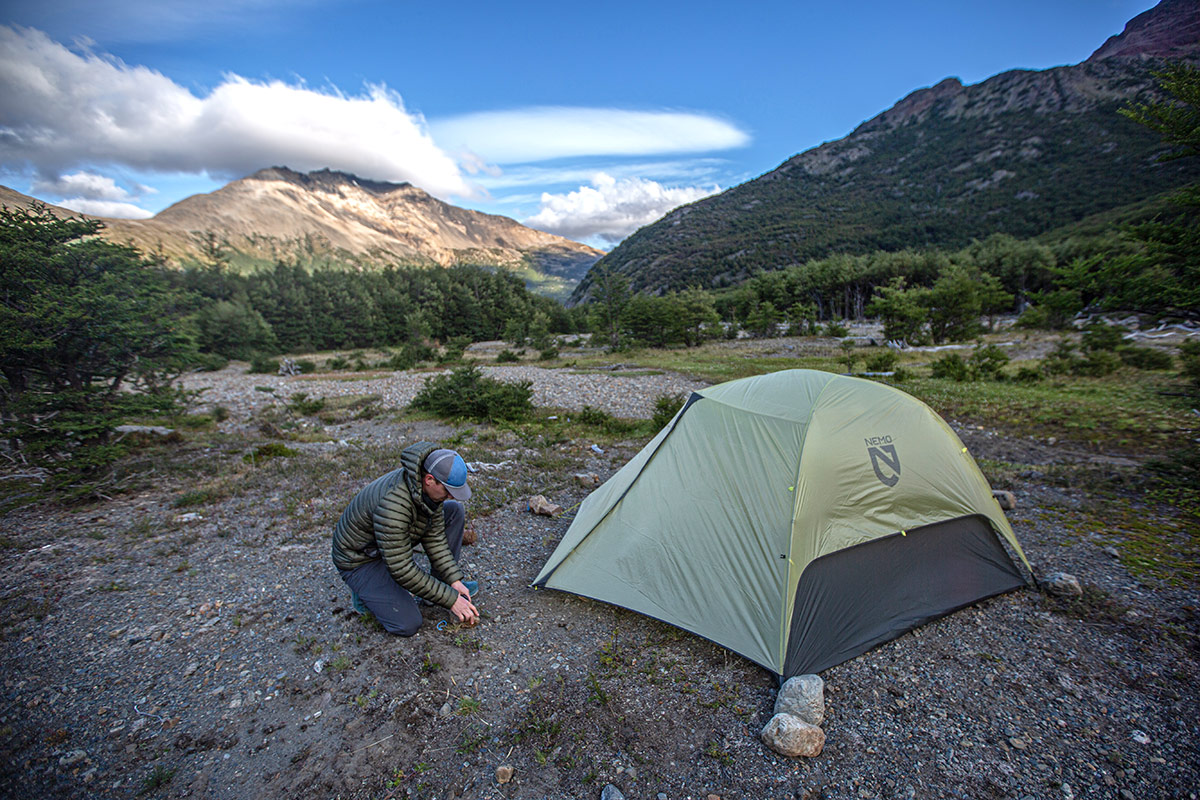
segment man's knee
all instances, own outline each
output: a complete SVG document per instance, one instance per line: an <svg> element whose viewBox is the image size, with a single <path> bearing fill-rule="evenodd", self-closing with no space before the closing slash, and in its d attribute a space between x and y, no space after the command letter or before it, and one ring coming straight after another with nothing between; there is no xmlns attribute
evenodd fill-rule
<svg viewBox="0 0 1200 800"><path fill-rule="evenodd" d="M403 637L411 637L419 630L423 622L423 618L415 621L407 620L379 620L384 629L387 633Z"/></svg>

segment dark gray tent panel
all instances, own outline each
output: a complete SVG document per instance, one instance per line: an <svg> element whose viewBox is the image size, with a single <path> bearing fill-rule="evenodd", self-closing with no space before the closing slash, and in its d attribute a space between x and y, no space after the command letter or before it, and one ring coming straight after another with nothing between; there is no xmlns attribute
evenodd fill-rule
<svg viewBox="0 0 1200 800"><path fill-rule="evenodd" d="M868 381L811 370L788 370L702 389L642 451L588 498L534 583L607 601L668 622L724 645L784 677L833 666L930 619L1021 584L1022 578L1001 540L1024 562L1020 547L977 466L950 428L924 404L896 389Z"/></svg>

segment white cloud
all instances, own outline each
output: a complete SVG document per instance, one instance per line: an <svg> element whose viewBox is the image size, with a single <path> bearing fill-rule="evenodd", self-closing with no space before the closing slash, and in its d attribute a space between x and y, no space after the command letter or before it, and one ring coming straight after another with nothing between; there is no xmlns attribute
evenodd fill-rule
<svg viewBox="0 0 1200 800"><path fill-rule="evenodd" d="M137 186L135 194L116 184L113 178L90 172L78 172L70 174L62 175L54 179L37 178L33 181L32 190L40 194L61 197L73 197L97 200L118 201L125 201L145 193L155 191L149 187Z"/></svg>
<svg viewBox="0 0 1200 800"><path fill-rule="evenodd" d="M590 155L629 156L708 151L740 147L750 143L749 135L728 121L706 114L675 111L635 111L605 108L538 107L504 111L483 112L431 121L430 125L438 140L446 146L474 153L486 161L502 164L510 164Z"/></svg>
<svg viewBox="0 0 1200 800"><path fill-rule="evenodd" d="M407 112L399 95L382 86L370 86L363 95L353 96L275 81L256 82L231 74L206 97L198 97L156 71L92 53L77 54L36 30L0 26L0 165L18 169L31 164L45 180L54 180L65 170L85 164L120 164L146 171L207 173L237 178L270 165L285 165L301 171L330 167L378 180L408 181L438 196L471 196L476 190L463 177L455 161L434 143L421 116Z"/></svg>
<svg viewBox="0 0 1200 800"><path fill-rule="evenodd" d="M55 205L85 214L110 218L143 219L153 216L151 212L131 203L111 200L98 200L79 197L63 199Z"/></svg>
<svg viewBox="0 0 1200 800"><path fill-rule="evenodd" d="M542 193L540 212L523 221L525 225L576 240L594 238L613 245L637 229L658 219L671 209L721 191L716 185L709 188L693 187L666 188L654 181L641 178L616 179L604 173L598 173L591 179L591 184L565 194Z"/></svg>

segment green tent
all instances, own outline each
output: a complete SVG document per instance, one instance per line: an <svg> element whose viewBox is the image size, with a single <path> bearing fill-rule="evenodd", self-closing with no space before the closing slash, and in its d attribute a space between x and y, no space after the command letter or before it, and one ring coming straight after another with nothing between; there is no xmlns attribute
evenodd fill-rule
<svg viewBox="0 0 1200 800"><path fill-rule="evenodd" d="M957 436L935 412L903 391L871 381L812 370L788 370L724 383L694 393L674 419L639 453L587 499L534 583L611 603L651 616L721 644L786 678L829 668L939 616L1022 585L1026 579L1010 553L1029 565L987 482Z"/></svg>

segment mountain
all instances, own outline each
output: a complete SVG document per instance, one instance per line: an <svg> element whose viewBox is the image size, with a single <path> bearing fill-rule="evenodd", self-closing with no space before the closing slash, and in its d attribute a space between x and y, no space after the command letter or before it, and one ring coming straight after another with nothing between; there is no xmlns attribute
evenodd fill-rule
<svg viewBox="0 0 1200 800"><path fill-rule="evenodd" d="M760 270L778 269L837 252L857 253L933 246L958 247L998 231L1027 238L1200 179L1198 159L1158 162L1164 149L1159 135L1117 114L1129 102L1157 99L1153 71L1170 59L1196 60L1200 54L1200 4L1194 0L1167 0L1137 17L1081 64L1042 70L1012 70L967 87L954 77L918 90L840 139L798 154L765 175L714 196L678 208L630 236L597 263L575 291L571 302L586 300L595 270L608 269L628 276L634 290L657 292L694 286L711 288L734 285Z"/></svg>
<svg viewBox="0 0 1200 800"><path fill-rule="evenodd" d="M276 166L235 181L211 193L188 197L146 220L104 219L106 238L132 244L147 253L162 253L169 261L180 265L202 261L214 244L225 248L233 265L241 270L269 266L282 259L312 266L335 264L365 266L399 263L446 267L462 263L512 269L545 293L566 293L602 254L599 250L561 237L524 227L510 218L463 209L438 200L412 184L379 182L328 170L304 174ZM7 205L19 205L22 195L7 189L0 197Z"/></svg>

